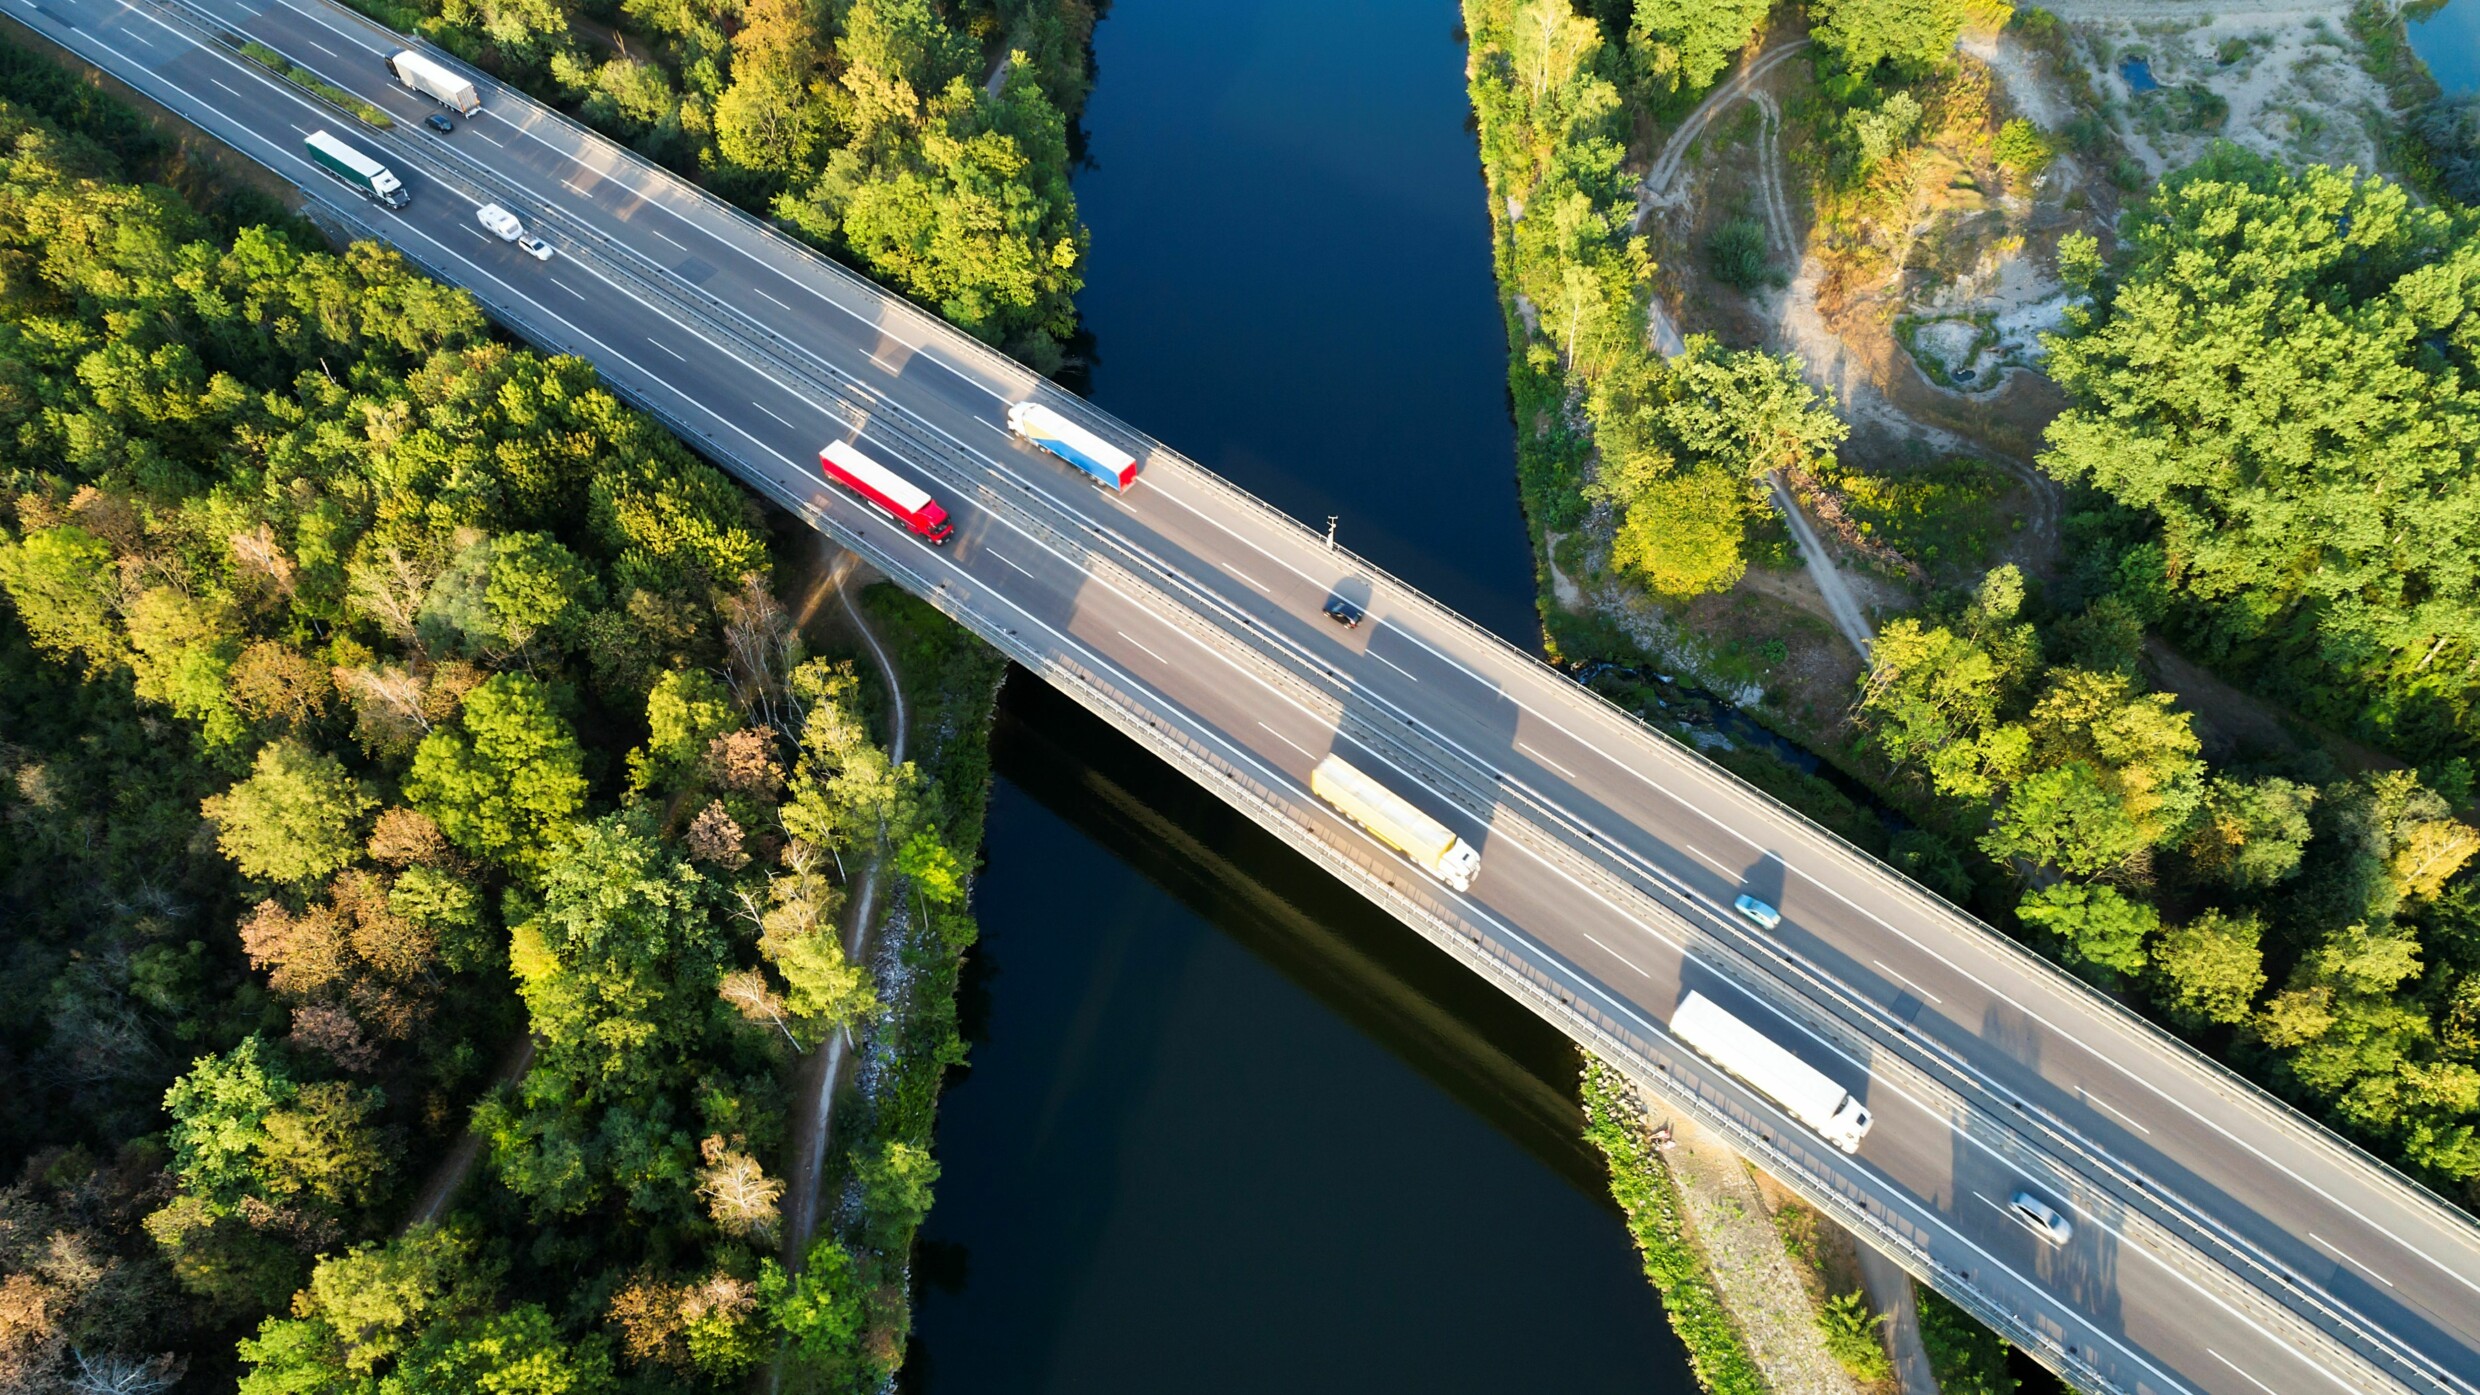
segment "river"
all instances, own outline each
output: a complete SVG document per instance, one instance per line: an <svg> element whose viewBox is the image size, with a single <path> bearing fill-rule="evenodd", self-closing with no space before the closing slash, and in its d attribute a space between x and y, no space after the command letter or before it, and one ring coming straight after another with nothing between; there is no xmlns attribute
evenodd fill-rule
<svg viewBox="0 0 2480 1395"><path fill-rule="evenodd" d="M948 1090L937 1137L943 1172L920 1252L918 1328L904 1383L913 1391L1623 1391L1686 1395L1696 1389L1580 1132L1566 1040L1213 799L1021 672L1004 695L979 907L983 930L963 1003L973 1065ZM1096 250L1080 305L1092 337L1096 400L1301 518L1337 516L1346 542L1519 643L1537 643L1482 191L1449 0L1117 0L1100 29L1080 201Z"/></svg>

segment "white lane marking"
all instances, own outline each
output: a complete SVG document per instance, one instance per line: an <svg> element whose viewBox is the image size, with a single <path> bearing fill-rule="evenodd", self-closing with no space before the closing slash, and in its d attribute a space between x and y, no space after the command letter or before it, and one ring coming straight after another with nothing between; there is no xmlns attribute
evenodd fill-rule
<svg viewBox="0 0 2480 1395"><path fill-rule="evenodd" d="M2244 1378L2268 1395L2280 1395L2275 1390L2212 1348L2207 1348L2207 1354Z"/></svg>
<svg viewBox="0 0 2480 1395"><path fill-rule="evenodd" d="M1935 1004L1942 1005L1942 999L1906 976L1890 968L1880 960L1872 959L1871 962L1882 972L1918 992Z"/></svg>
<svg viewBox="0 0 2480 1395"><path fill-rule="evenodd" d="M1271 593L1271 589L1264 584L1248 574L1225 564L1222 569L1255 587L1262 592Z"/></svg>
<svg viewBox="0 0 2480 1395"><path fill-rule="evenodd" d="M564 177L559 182L580 197L592 198L592 194L589 190Z"/></svg>
<svg viewBox="0 0 2480 1395"><path fill-rule="evenodd" d="M306 139L312 132L296 123L288 123L291 129L302 136Z"/></svg>
<svg viewBox="0 0 2480 1395"><path fill-rule="evenodd" d="M650 235L669 243L685 253L689 250L685 245L655 229L649 228L642 229Z"/></svg>
<svg viewBox="0 0 2480 1395"><path fill-rule="evenodd" d="M1640 975L1651 979L1651 974L1589 932L1581 932L1585 938Z"/></svg>
<svg viewBox="0 0 2480 1395"><path fill-rule="evenodd" d="M764 291L755 287L750 287L753 293L789 312L796 313L791 305Z"/></svg>
<svg viewBox="0 0 2480 1395"><path fill-rule="evenodd" d="M581 300L587 299L583 293L576 290L558 277L546 276L545 279L561 289Z"/></svg>
<svg viewBox="0 0 2480 1395"><path fill-rule="evenodd" d="M1373 648L1365 651L1366 656L1396 671L1415 683L1420 681L1417 676L1379 654Z"/></svg>
<svg viewBox="0 0 2480 1395"><path fill-rule="evenodd" d="M1700 848L1690 845L1681 844L1693 855L1719 870L1726 876L1736 880L1741 874L1741 870L1724 863L1708 854Z"/></svg>
<svg viewBox="0 0 2480 1395"><path fill-rule="evenodd" d="M2390 1289L2396 1286L2376 1270L2355 1258L2331 1242L2325 1240L2311 1230L2307 1236L2313 1241L2344 1261L2365 1273Z"/></svg>
<svg viewBox="0 0 2480 1395"><path fill-rule="evenodd" d="M1030 570L992 549L985 547L980 550L991 557L1029 577L1034 575Z"/></svg>
<svg viewBox="0 0 2480 1395"><path fill-rule="evenodd" d="M1532 756L1537 760L1570 779L1576 778L1573 773L1543 753L1522 740L1516 740L1515 745Z"/></svg>
<svg viewBox="0 0 2480 1395"><path fill-rule="evenodd" d="M662 351L683 363L688 362L686 356L648 336L647 342Z"/></svg>
<svg viewBox="0 0 2480 1395"><path fill-rule="evenodd" d="M372 46L359 36L338 28L319 15L288 0L281 0L285 7L292 10L365 52L387 54L395 50Z"/></svg>
<svg viewBox="0 0 2480 1395"><path fill-rule="evenodd" d="M1316 755L1305 747L1287 737L1261 720L1258 723L1259 727L1299 752L1313 760L1317 759Z"/></svg>
<svg viewBox="0 0 2480 1395"><path fill-rule="evenodd" d="M468 266L472 268L481 278L495 282L501 285L509 291L513 298L530 301L532 297L526 297L514 287L485 271L481 268L461 257L457 257L456 260L464 262ZM1022 614L1026 614L1029 622L1039 625L1044 629L1049 631L1062 640L1064 646L1081 648L1084 646L1078 645L1074 645L1066 636L1062 635L1057 631L1045 623L1032 618L1029 612L1025 612L1021 606L1017 606L1012 602L1008 602L1010 608L1018 611ZM2160 1372L2158 1368L2153 1366L2152 1363L2146 1360L2142 1357L2118 1342L2114 1338L2110 1340L2112 1345L2118 1348L2140 1364L2144 1365L2149 1369L2154 1370L2156 1374L2167 1380L2171 1379L2165 1373ZM574 325L570 325L563 318L559 322L565 325L587 342L593 343L598 347L602 348L607 352L612 352L609 347L603 344L591 334L579 329ZM726 421L717 414L713 412L711 408L707 408L701 404L696 404L692 403L698 410L703 412L709 416L715 417L715 419L727 426L737 431L739 428L733 424ZM1487 916L1493 923L1498 925L1503 929L1507 930L1513 938L1522 941L1529 941L1529 937L1513 932L1512 927L1505 926L1504 922L1499 920L1494 916ZM439 246L435 239L430 237L426 234L419 233L419 230L408 226L406 234L410 237L418 237L422 240L431 242L435 246ZM1614 1000L1610 1000L1614 1007L1641 1022L1644 1020L1641 1017ZM279 90L279 94L283 97L290 98L302 105L306 106L307 102L302 102L297 96L289 91ZM2444 1266L2440 1262L2413 1247L2406 1244L2405 1247L2413 1249L2415 1253L2421 1253L2422 1257L2430 1260L2431 1264L2438 1264L2442 1269ZM162 78L161 75L155 75L158 81L162 81L167 86L173 87L176 90L187 91L185 89L180 88L179 84L171 82L169 79ZM2380 1226L2376 1226L2373 1222L2368 1222L2374 1228L2378 1230L2382 1233L2388 1234L2389 1238L2394 1238L2399 1243L2403 1243L2399 1237L2392 1236L2391 1231L2386 1231L2384 1227ZM1987 1254L1985 1252L1978 1251L1978 1247L1971 1244L1971 1242L1962 1238L1958 1233L1956 1238L1969 1248L1973 1248L1977 1252ZM2480 1282L2476 1282L2470 1279L2465 1278L2457 1273L2456 1277L2466 1283L2470 1284L2476 1288L2480 1288ZM292 165L300 166L306 169L306 162L301 161L298 157L293 157L291 161ZM2313 1190L2318 1190L2320 1195L2324 1194L2321 1189L2315 1188L2313 1183L2307 1183L2304 1178L2299 1179L2303 1185L2307 1185ZM638 299L640 304L644 306L645 302L634 295L625 291L625 288L615 287L615 289L622 289L624 294L630 294L630 299ZM625 363L628 362L627 357L616 353L612 353L613 357ZM1236 747L1232 747L1234 754L1246 758L1246 753ZM1977 1139L1972 1139L1967 1133L1964 1137L1976 1146L1981 1146L1985 1147L1985 1145L1980 1145ZM98 42L97 46L105 49L110 52L110 45ZM1249 763L1255 765L1260 765L1261 770L1263 768L1262 764L1250 758ZM691 401L685 395L676 393L675 396L681 396L684 402ZM776 454L778 459L782 459L779 453L768 451L767 454ZM2196 1286L2193 1280L2188 1280L2191 1287ZM291 154L288 150L280 153L287 156ZM608 285L609 283L608 278L600 277L598 272L598 279L605 279ZM753 437L753 444L760 444L761 450L765 449L762 444L755 442ZM1230 746L1229 742L1220 742L1219 744ZM1766 1006L1771 1010L1771 1004L1760 1004ZM446 247L441 247L441 251L447 252ZM217 82L218 87L223 87L224 84ZM2219 1305L2220 1301L2217 1297L2214 1301ZM2366 1221L2367 1217L2361 1216L2360 1219ZM737 360L739 356L735 355L730 355ZM657 315L665 313L657 310ZM2344 1205L2337 1200L2336 1205ZM225 87L225 90L232 91L229 87ZM1603 996L1607 999L1607 994L1600 994ZM653 309L655 307L647 306L648 309ZM748 435L745 431L739 434ZM746 361L743 361L745 366L753 366L751 365L746 365ZM1872 915L1870 919L1878 919ZM454 256L450 251L447 255ZM555 314L552 318L559 319ZM1421 643L1416 637L1415 642ZM2283 1171L2287 1172L2289 1171L2286 1167ZM2248 1321L2243 1316L2242 1321ZM784 462L789 466L790 461ZM539 306L537 301L537 308L544 308ZM667 314L664 318L671 318ZM1530 854L1537 857L1539 854ZM2227 1308L2226 1303L2221 1305ZM2279 1342L2280 1339L2271 1339ZM1597 893L1597 899L1606 899L1604 898L1599 898ZM1846 898L1840 898L1838 894L1838 899L1848 899ZM1428 647L1425 643L1423 647L1427 648ZM701 334L699 338L705 338ZM637 365L631 364L630 366L634 367ZM2189 1110L2188 1112L2192 1113L2195 1111ZM2454 1271L2448 1270L2447 1272L2451 1273ZM1528 855L1531 850L1527 849ZM675 319L674 323L679 323ZM729 354L729 350L724 351ZM1457 667L1462 667L1459 663ZM2334 1199L2329 1196L2329 1200ZM2269 1338L2271 1334L2266 1334ZM1011 522L1010 527L1014 526ZM2176 1101L2171 1102L2175 1105ZM1016 531L1022 531L1020 528ZM1452 659L1448 662L1454 662ZM2346 1206L2345 1209L2351 1209ZM644 372L641 368L639 371ZM2354 1211L2355 1215L2359 1214ZM270 86L274 86L271 82ZM779 382L778 386L782 386ZM1599 993L1598 987L1596 990ZM1062 561L1067 560L1063 558ZM1118 588L1111 588L1115 590ZM1832 889L1826 888L1830 891ZM2185 1106L2178 1106L2183 1108ZM713 341L707 341L711 343ZM1099 658L1100 656L1094 656ZM1516 846L1522 846L1520 844ZM1634 917L1628 917L1632 919ZM2202 1291L2200 1287L2199 1291ZM1563 726L1561 729L1564 730ZM1647 1025L1650 1026L1649 1022ZM2287 1346L2286 1342L2284 1345ZM240 95L236 93L235 95ZM1465 671L1470 672L1470 670ZM2176 1384L2176 1382L2171 1383Z"/></svg>
<svg viewBox="0 0 2480 1395"><path fill-rule="evenodd" d="M1148 646L1130 636L1123 630L1116 630L1120 637L1138 649L1152 657L1158 662L1168 666L1168 660Z"/></svg>
<svg viewBox="0 0 2480 1395"><path fill-rule="evenodd" d="M762 404L753 400L751 405L788 428L798 430L795 424Z"/></svg>
<svg viewBox="0 0 2480 1395"><path fill-rule="evenodd" d="M506 148L506 143L494 137L489 135L470 123L469 118L468 130L478 138L501 148Z"/></svg>
<svg viewBox="0 0 2480 1395"><path fill-rule="evenodd" d="M210 78L211 83L235 97L244 100L248 100L243 94L218 79Z"/></svg>
<svg viewBox="0 0 2480 1395"><path fill-rule="evenodd" d="M304 36L303 42L333 58L341 59L342 55L324 45Z"/></svg>
<svg viewBox="0 0 2480 1395"><path fill-rule="evenodd" d="M1492 682L1470 667L1427 642L1399 621L1389 621L1389 628L1439 659L1502 695L1507 697L1503 685ZM1519 701L1518 707L1525 707Z"/></svg>
<svg viewBox="0 0 2480 1395"><path fill-rule="evenodd" d="M2087 1090L2079 1089L2078 1094L2082 1100L2115 1116L2128 1125L2147 1135L2151 1133L2151 1129Z"/></svg>

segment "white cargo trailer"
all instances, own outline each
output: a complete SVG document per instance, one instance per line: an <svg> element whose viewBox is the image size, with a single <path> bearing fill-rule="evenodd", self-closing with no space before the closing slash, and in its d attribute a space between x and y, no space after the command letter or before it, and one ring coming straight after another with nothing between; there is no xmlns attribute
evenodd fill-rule
<svg viewBox="0 0 2480 1395"><path fill-rule="evenodd" d="M1680 1004L1669 1025L1672 1035L1776 1103L1846 1153L1855 1153L1871 1122L1872 1115L1846 1089L1711 1000L1691 990Z"/></svg>
<svg viewBox="0 0 2480 1395"><path fill-rule="evenodd" d="M474 85L444 65L416 51L408 49L396 52L386 60L389 70L403 86L463 115L471 116L483 108Z"/></svg>
<svg viewBox="0 0 2480 1395"><path fill-rule="evenodd" d="M1480 861L1479 854L1450 830L1339 757L1330 755L1312 771L1311 789L1381 841L1403 853L1422 868L1459 891L1469 890Z"/></svg>

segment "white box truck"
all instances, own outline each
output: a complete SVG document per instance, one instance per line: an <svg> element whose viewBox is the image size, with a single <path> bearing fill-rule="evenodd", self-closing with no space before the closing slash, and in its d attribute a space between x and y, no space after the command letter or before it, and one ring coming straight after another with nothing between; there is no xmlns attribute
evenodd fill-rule
<svg viewBox="0 0 2480 1395"><path fill-rule="evenodd" d="M1469 890L1480 861L1478 852L1450 830L1339 757L1330 755L1312 771L1311 790L1384 843L1398 850L1429 873L1459 891Z"/></svg>
<svg viewBox="0 0 2480 1395"><path fill-rule="evenodd" d="M1846 1153L1855 1153L1872 1120L1871 1113L1841 1086L1703 995L1690 991L1669 1022L1672 1035L1776 1103Z"/></svg>
<svg viewBox="0 0 2480 1395"><path fill-rule="evenodd" d="M403 209L409 201L409 194L395 175L382 164L323 130L310 133L303 144L308 157L324 171L373 201L394 209Z"/></svg>
<svg viewBox="0 0 2480 1395"><path fill-rule="evenodd" d="M392 55L385 61L389 70L403 86L465 116L472 116L483 108L473 84L442 64L408 48Z"/></svg>

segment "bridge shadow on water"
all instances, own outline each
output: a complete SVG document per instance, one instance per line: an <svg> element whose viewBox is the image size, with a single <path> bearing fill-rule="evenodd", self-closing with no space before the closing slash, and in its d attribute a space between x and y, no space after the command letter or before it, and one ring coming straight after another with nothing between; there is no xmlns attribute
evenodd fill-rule
<svg viewBox="0 0 2480 1395"><path fill-rule="evenodd" d="M1009 681L995 743L994 845L1012 850L984 872L976 893L986 935L968 970L963 1024L975 1057L942 1106L939 1146L945 1172L919 1255L920 1331L903 1383L906 1390L1500 1390L1526 1387L1690 1393L1696 1388L1610 1201L1600 1157L1581 1139L1574 1050L1563 1036L1231 809L1028 674Z"/></svg>

